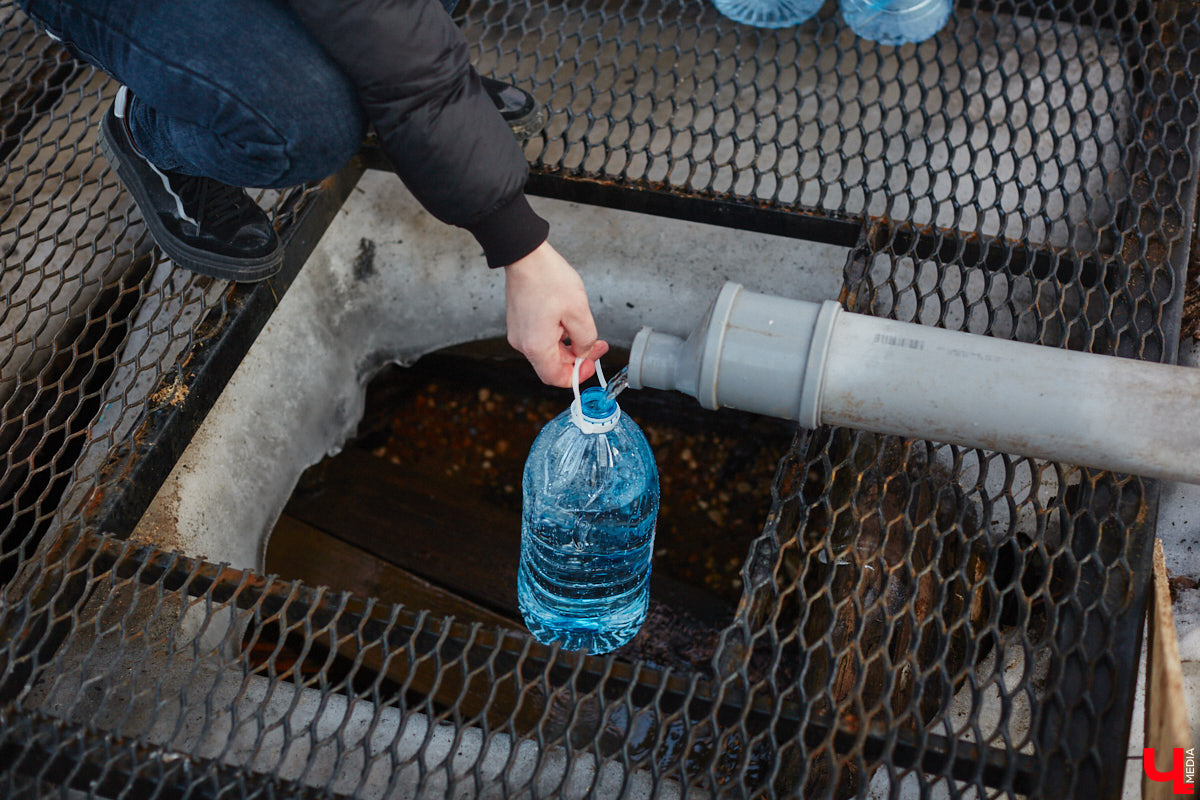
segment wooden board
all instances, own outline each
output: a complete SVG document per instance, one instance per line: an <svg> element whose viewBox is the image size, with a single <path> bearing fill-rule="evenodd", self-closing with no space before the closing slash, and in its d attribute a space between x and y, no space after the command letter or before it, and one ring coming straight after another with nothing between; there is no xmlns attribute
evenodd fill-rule
<svg viewBox="0 0 1200 800"><path fill-rule="evenodd" d="M520 515L486 502L451 478L421 473L351 447L308 473L285 510L285 516L323 532L506 619L521 619L515 590L520 546ZM664 666L705 668L720 630L732 618L733 610L716 596L654 571L651 580L651 606L643 633L621 653L627 658L642 658Z"/></svg>
<svg viewBox="0 0 1200 800"><path fill-rule="evenodd" d="M285 514L275 526L268 547L266 562L269 570L286 579L299 579L311 584L368 594L380 600L429 611L467 623L476 622L511 630L523 630L522 624L484 608ZM496 728L510 723L522 736L534 732L542 723L548 703L544 693L522 687L510 673L494 681L485 672L467 673L459 662L442 663L429 657L413 660L404 648L385 655L380 648L370 645L363 649L355 638L343 638L334 644L339 655L349 663L357 664L374 673L382 673L396 685L407 687L410 693L423 696L437 708L453 708L461 719L479 719ZM273 669L306 671L303 663L289 661L286 645L281 651L277 641L266 637L264 650ZM322 664L311 665L314 674Z"/></svg>
<svg viewBox="0 0 1200 800"><path fill-rule="evenodd" d="M1145 728L1145 748L1154 748L1156 767L1161 773L1171 772L1173 749L1192 747L1183 686L1180 655L1161 540L1155 539L1152 601L1148 613L1148 627L1149 631ZM1142 777L1143 797L1149 800L1175 798L1171 783L1150 781L1143 768Z"/></svg>
<svg viewBox="0 0 1200 800"><path fill-rule="evenodd" d="M349 590L414 609L426 609L442 616L450 616L464 622L478 622L515 630L524 629L519 622L494 612L433 584L407 571L372 556L364 551L285 514L277 523L269 541L266 560L267 568L287 580L300 579L311 585L325 586L338 590Z"/></svg>

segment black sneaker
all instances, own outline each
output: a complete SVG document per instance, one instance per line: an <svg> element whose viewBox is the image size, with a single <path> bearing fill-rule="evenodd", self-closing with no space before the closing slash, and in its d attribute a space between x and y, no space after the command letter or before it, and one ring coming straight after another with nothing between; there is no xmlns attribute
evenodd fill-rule
<svg viewBox="0 0 1200 800"><path fill-rule="evenodd" d="M518 139L525 140L541 132L546 122L544 113L531 94L515 86L488 77L480 76L485 90Z"/></svg>
<svg viewBox="0 0 1200 800"><path fill-rule="evenodd" d="M102 151L137 204L156 243L169 258L181 267L216 278L246 282L264 280L279 271L284 252L268 216L242 189L213 180L158 169L140 154L130 135L127 118L130 99L126 87L121 87L114 103L100 123L99 142Z"/></svg>

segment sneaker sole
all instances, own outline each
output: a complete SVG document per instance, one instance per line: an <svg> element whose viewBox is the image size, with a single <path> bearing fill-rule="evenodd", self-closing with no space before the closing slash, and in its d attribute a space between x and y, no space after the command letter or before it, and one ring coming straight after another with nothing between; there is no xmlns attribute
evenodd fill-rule
<svg viewBox="0 0 1200 800"><path fill-rule="evenodd" d="M507 120L508 124L518 141L525 141L541 133L546 124L546 115L540 107L523 117L513 120Z"/></svg>
<svg viewBox="0 0 1200 800"><path fill-rule="evenodd" d="M211 277L238 282L256 282L268 279L278 273L282 265L283 253L282 246L267 256L256 259L239 259L207 252L175 239L155 215L143 212L142 216L155 243L175 264L188 270ZM126 168L122 158L112 145L107 128L109 117L107 113L99 126L98 142L101 151L134 199L140 209L149 207L151 203L147 191L135 171Z"/></svg>

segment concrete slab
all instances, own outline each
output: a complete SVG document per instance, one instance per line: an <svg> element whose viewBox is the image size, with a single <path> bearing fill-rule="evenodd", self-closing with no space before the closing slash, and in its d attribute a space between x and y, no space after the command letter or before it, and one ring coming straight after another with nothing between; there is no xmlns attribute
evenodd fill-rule
<svg viewBox="0 0 1200 800"><path fill-rule="evenodd" d="M268 533L304 468L341 447L361 417L365 383L388 362L410 363L426 353L455 344L504 335L503 272L488 270L471 235L443 225L419 207L394 176L373 172L364 177L200 429L135 532L134 539L240 567L261 568ZM601 333L616 345L628 346L642 324L679 335L691 330L726 279L741 280L749 289L811 300L837 296L846 249L549 200L533 199L534 206L552 222L552 242L583 274Z"/></svg>

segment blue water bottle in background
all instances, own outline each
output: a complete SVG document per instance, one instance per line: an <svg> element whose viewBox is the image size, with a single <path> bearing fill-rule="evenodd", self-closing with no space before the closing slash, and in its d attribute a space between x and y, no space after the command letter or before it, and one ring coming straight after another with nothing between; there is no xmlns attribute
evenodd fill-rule
<svg viewBox="0 0 1200 800"><path fill-rule="evenodd" d="M529 631L542 643L559 642L565 649L587 649L593 653L609 652L634 638L646 617L654 535L659 502L658 473L651 449L640 429L619 407L614 398L624 387L624 370L606 384L597 360L597 375L603 388L591 387L580 394L578 376L582 359L576 360L573 377L574 403L542 429L532 446L524 469L521 555L518 576L518 604Z"/></svg>
<svg viewBox="0 0 1200 800"><path fill-rule="evenodd" d="M907 43L921 42L933 36L944 27L951 13L953 0L841 0L841 11L844 22L860 37L883 44L896 46Z"/></svg>
<svg viewBox="0 0 1200 800"><path fill-rule="evenodd" d="M714 7L724 16L738 22L756 27L777 28L789 27L801 24L816 14L823 5L824 0L713 0Z"/></svg>

